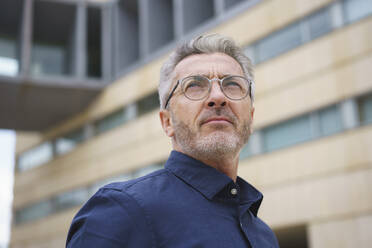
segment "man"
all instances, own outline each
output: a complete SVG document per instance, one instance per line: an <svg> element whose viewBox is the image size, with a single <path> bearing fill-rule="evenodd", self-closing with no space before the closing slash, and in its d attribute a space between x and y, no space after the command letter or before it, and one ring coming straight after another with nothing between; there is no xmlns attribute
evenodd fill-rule
<svg viewBox="0 0 372 248"><path fill-rule="evenodd" d="M162 66L159 87L161 124L167 136L171 138L173 150L163 169L140 178L126 182L114 183L101 188L83 207L73 220L67 239L67 247L136 247L188 248L195 247L211 248L224 247L278 247L274 233L256 216L262 199L261 193L237 175L239 153L252 131L251 126L254 112L252 70L250 61L233 41L225 37L214 34L199 37L178 47Z"/></svg>

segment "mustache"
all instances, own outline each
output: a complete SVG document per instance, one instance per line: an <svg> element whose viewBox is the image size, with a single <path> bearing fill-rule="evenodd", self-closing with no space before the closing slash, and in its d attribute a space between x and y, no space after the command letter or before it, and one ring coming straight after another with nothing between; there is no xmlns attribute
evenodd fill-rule
<svg viewBox="0 0 372 248"><path fill-rule="evenodd" d="M199 125L200 126L209 119L211 118L218 117L223 117L227 119L235 126L236 126L237 122L237 117L232 113L225 108L215 108L217 109L212 109L205 112L200 115L198 123Z"/></svg>

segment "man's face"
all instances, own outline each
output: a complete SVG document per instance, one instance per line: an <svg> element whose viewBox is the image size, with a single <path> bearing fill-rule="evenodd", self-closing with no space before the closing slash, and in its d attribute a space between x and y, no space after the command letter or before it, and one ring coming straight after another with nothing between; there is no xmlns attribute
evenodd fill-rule
<svg viewBox="0 0 372 248"><path fill-rule="evenodd" d="M251 126L254 110L249 96L241 100L231 100L225 96L217 80L212 82L212 87L209 95L204 99L195 101L189 99L183 94L180 86L178 86L169 103L169 110L163 110L160 115L162 120L163 127L169 137L173 137L173 143L174 149L190 155L216 158L230 153L237 155L241 148L247 141L251 132ZM171 88L173 88L177 81L188 76L197 75L202 75L211 78L221 78L231 75L245 76L239 64L230 56L220 53L213 54L206 54L194 55L187 57L178 63L175 69L175 79Z"/></svg>

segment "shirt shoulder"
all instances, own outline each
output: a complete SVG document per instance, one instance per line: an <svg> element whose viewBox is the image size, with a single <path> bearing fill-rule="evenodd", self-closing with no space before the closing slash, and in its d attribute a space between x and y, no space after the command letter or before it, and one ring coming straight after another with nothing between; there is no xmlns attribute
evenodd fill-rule
<svg viewBox="0 0 372 248"><path fill-rule="evenodd" d="M141 192L146 189L151 188L151 184L158 181L162 182L166 176L166 170L160 170L146 176L136 179L124 182L111 183L103 187L96 192L80 210L74 218L71 225L67 239L66 247L110 247L114 248L119 247L154 247L155 240L150 221L143 208L143 203L138 202L145 197Z"/></svg>

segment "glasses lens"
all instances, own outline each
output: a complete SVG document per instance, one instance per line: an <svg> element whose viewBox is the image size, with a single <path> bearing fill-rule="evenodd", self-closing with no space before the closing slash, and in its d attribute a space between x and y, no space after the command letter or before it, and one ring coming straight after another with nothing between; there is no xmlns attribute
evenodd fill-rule
<svg viewBox="0 0 372 248"><path fill-rule="evenodd" d="M242 77L236 76L231 76L233 77L228 77L223 80L222 82L222 86L223 90L227 97L231 98L236 100L244 98L247 94L249 89L249 84L248 80Z"/></svg>
<svg viewBox="0 0 372 248"><path fill-rule="evenodd" d="M190 99L194 100L198 100L203 98L208 94L209 88L209 82L206 78L198 76L192 76L186 78L182 81L182 85L184 94Z"/></svg>

